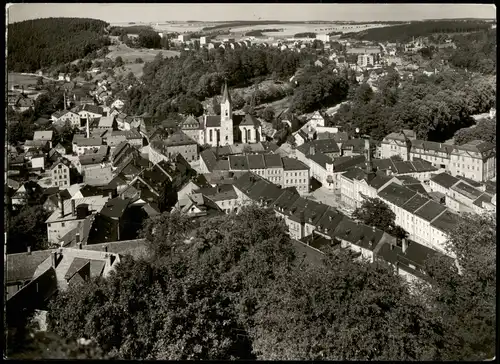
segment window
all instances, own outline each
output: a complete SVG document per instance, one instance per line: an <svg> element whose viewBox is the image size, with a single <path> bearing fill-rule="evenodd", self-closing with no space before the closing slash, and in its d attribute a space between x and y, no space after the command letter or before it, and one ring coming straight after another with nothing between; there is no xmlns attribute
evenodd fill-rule
<svg viewBox="0 0 500 364"><path fill-rule="evenodd" d="M65 223L64 222L60 224L62 225L60 226L65 227Z"/></svg>

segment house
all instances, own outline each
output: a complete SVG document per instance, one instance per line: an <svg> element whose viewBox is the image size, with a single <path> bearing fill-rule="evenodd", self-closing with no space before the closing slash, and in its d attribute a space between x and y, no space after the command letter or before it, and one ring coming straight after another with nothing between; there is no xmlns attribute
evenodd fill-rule
<svg viewBox="0 0 500 364"><path fill-rule="evenodd" d="M83 154L78 156L78 161L76 164L76 168L80 174L82 174L85 178L85 174L88 169L101 168L101 165L107 160L108 150L108 146L102 145L96 150L88 150Z"/></svg>
<svg viewBox="0 0 500 364"><path fill-rule="evenodd" d="M303 144L296 149L296 157L301 161L307 165L307 156L312 154L321 153L331 158L334 158L340 156L340 150L337 143L332 139L323 139L319 140L314 140ZM312 150L315 153L311 153Z"/></svg>
<svg viewBox="0 0 500 364"><path fill-rule="evenodd" d="M14 193L11 197L11 203L14 210L18 209L25 205L31 205L36 204L41 202L40 199L43 192L41 187L36 183L32 181L28 181L20 185L18 189Z"/></svg>
<svg viewBox="0 0 500 364"><path fill-rule="evenodd" d="M378 198L387 203L396 216L395 223L407 231L410 239L445 254L450 254L445 251L442 239L438 239L439 235L447 234L441 231L438 235L431 227L432 222L445 212L449 210L444 206L408 188L396 183L391 183L382 189L378 194Z"/></svg>
<svg viewBox="0 0 500 364"><path fill-rule="evenodd" d="M360 207L366 198L376 198L381 190L391 183L399 183L395 177L388 176L383 173L375 173L369 170L356 167L357 168L352 168L340 175L340 192L341 202L350 209L354 209Z"/></svg>
<svg viewBox="0 0 500 364"><path fill-rule="evenodd" d="M292 187L296 187L299 193L308 193L310 189L310 168L304 163L296 159L286 157L282 158L284 172L283 179L283 188Z"/></svg>
<svg viewBox="0 0 500 364"><path fill-rule="evenodd" d="M81 135L75 134L73 138L72 145L72 149L73 153L75 153L79 156L83 155L87 151L97 151L103 145L103 141L101 137L97 137L87 138Z"/></svg>
<svg viewBox="0 0 500 364"><path fill-rule="evenodd" d="M53 114L51 115L51 119L52 121L54 126L62 127L68 124L72 127L78 127L78 128L82 126L81 124L80 115L76 113L69 110L60 110L62 111L57 111Z"/></svg>
<svg viewBox="0 0 500 364"><path fill-rule="evenodd" d="M358 54L357 62L358 66L363 67L368 67L369 65L373 66L375 64L375 60L373 55L371 54Z"/></svg>
<svg viewBox="0 0 500 364"><path fill-rule="evenodd" d="M188 161L194 161L198 159L198 143L192 139L180 130L168 135L167 139L152 142L149 146L149 158L152 163L156 163L162 160L168 159L179 153Z"/></svg>
<svg viewBox="0 0 500 364"><path fill-rule="evenodd" d="M63 81L70 82L71 80L70 75L68 74L63 73L59 73L58 77L58 81Z"/></svg>
<svg viewBox="0 0 500 364"><path fill-rule="evenodd" d="M417 158L430 162L434 166L449 172L455 176L459 175L477 181L486 181L496 176L496 146L491 143L475 140L460 146L434 142L418 140L413 137L415 133L410 134L409 131L403 131L404 135L396 133L390 134L383 139L381 146L381 158L387 158L398 153L405 161Z"/></svg>
<svg viewBox="0 0 500 364"><path fill-rule="evenodd" d="M50 299L59 291L64 291L71 285L99 277L107 277L121 260L118 254L101 251L94 251L80 248L61 248L27 255L10 258L12 265L22 264L29 269L22 269L19 274L14 270L7 269L11 279L26 279L27 283L16 292L10 295L6 303L6 309L9 314L14 314L22 312L32 312L36 310L42 310L46 312ZM34 266L38 263L32 276L28 278L28 274L32 272ZM45 325L42 318L41 326ZM41 258L46 258L40 262Z"/></svg>
<svg viewBox="0 0 500 364"><path fill-rule="evenodd" d="M54 135L52 130L47 130L49 131L35 131L34 134L33 140L48 141L49 143L49 147L52 148L52 143Z"/></svg>
<svg viewBox="0 0 500 364"><path fill-rule="evenodd" d="M92 168L88 167L84 169L83 182L90 186L107 186L115 177L113 174L112 168L110 165L104 166L100 165L96 165Z"/></svg>
<svg viewBox="0 0 500 364"><path fill-rule="evenodd" d="M96 128L100 130L109 130L107 131L117 130L117 123L114 116L102 116L99 120L98 124Z"/></svg>
<svg viewBox="0 0 500 364"><path fill-rule="evenodd" d="M118 99L116 100L111 104L111 108L115 108L121 110L123 107L125 103L122 100Z"/></svg>
<svg viewBox="0 0 500 364"><path fill-rule="evenodd" d="M53 163L48 172L49 172L51 179L51 185L54 187L68 187L71 185L70 180L70 162L65 159L60 158L57 162Z"/></svg>
<svg viewBox="0 0 500 364"><path fill-rule="evenodd" d="M51 142L48 140L26 140L23 146L24 151L27 152L31 149L35 148L44 151L49 151Z"/></svg>
<svg viewBox="0 0 500 364"><path fill-rule="evenodd" d="M194 194L200 194L214 203L226 214L238 211L238 205L237 203L238 197L232 185L222 185L214 187L208 187L202 188L198 190L193 191Z"/></svg>
<svg viewBox="0 0 500 364"><path fill-rule="evenodd" d="M136 130L114 130L112 131L108 131L103 135L103 139L106 144L112 148L116 147L123 142L127 142L129 145L137 147L142 147L143 138L141 134Z"/></svg>
<svg viewBox="0 0 500 364"><path fill-rule="evenodd" d="M94 196L80 199L72 199L64 201L60 198L58 205L58 209L52 213L46 221L47 229L48 241L55 244L59 244L64 235L78 226L78 224L83 222L93 211L97 212L101 210L110 196Z"/></svg>
<svg viewBox="0 0 500 364"><path fill-rule="evenodd" d="M67 154L66 148L60 143L58 143L52 150L57 153L60 155L58 156L62 156L66 154Z"/></svg>
<svg viewBox="0 0 500 364"><path fill-rule="evenodd" d="M316 60L314 63L314 66L318 67L322 67L320 68L324 67L323 61L322 63L320 60Z"/></svg>

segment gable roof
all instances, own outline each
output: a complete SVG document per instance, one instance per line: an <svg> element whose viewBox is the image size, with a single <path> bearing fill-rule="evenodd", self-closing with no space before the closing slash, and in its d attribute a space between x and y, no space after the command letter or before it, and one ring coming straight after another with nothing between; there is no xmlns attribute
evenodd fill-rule
<svg viewBox="0 0 500 364"><path fill-rule="evenodd" d="M430 200L421 207L415 211L415 215L420 217L427 221L431 222L431 221L442 213L447 209L446 207L432 200Z"/></svg>
<svg viewBox="0 0 500 364"><path fill-rule="evenodd" d="M220 127L221 123L221 119L220 115L208 115L207 117L206 115L205 123L207 128L210 127Z"/></svg>
<svg viewBox="0 0 500 364"><path fill-rule="evenodd" d="M318 140L314 140L303 144L296 149L306 155L310 153L311 146L314 146L315 152L319 152L327 154L328 153L336 153L340 152L338 145L334 139L322 139Z"/></svg>
<svg viewBox="0 0 500 364"><path fill-rule="evenodd" d="M228 157L230 169L233 170L248 170L248 164L246 156L230 156Z"/></svg>
<svg viewBox="0 0 500 364"><path fill-rule="evenodd" d="M7 283L30 280L32 279L38 265L50 256L51 252L50 250L40 250L42 251L37 251L12 254L7 254L4 269L5 284Z"/></svg>
<svg viewBox="0 0 500 364"><path fill-rule="evenodd" d="M263 155L247 155L247 157L248 165L249 169L265 169L266 167L265 161Z"/></svg>
<svg viewBox="0 0 500 364"><path fill-rule="evenodd" d="M417 193L405 187L399 185L393 182L378 193L379 197L384 199L399 207L401 207L411 198Z"/></svg>
<svg viewBox="0 0 500 364"><path fill-rule="evenodd" d="M305 164L297 159L287 157L283 157L282 159L283 165L284 170L309 170L309 167Z"/></svg>
<svg viewBox="0 0 500 364"><path fill-rule="evenodd" d="M450 188L459 181L459 179L447 173L444 172L439 174L431 176L431 181L432 181L439 185L448 189Z"/></svg>
<svg viewBox="0 0 500 364"><path fill-rule="evenodd" d="M34 134L33 140L42 140L51 141L53 138L53 131L51 130L47 130L49 131L35 131Z"/></svg>
<svg viewBox="0 0 500 364"><path fill-rule="evenodd" d="M274 154L265 154L264 156L264 160L267 168L282 168L283 166L282 159L280 155Z"/></svg>

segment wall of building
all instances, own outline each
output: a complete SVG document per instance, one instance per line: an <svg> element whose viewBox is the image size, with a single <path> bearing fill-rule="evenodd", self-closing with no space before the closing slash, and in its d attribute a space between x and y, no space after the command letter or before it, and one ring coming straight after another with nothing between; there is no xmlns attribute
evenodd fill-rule
<svg viewBox="0 0 500 364"><path fill-rule="evenodd" d="M198 159L198 145L196 144L189 144L191 145L187 145L171 146L167 147L166 152L168 154L174 155L178 153L179 153L189 162L194 161Z"/></svg>
<svg viewBox="0 0 500 364"><path fill-rule="evenodd" d="M50 172L51 176L51 181L52 181L51 185L54 187L69 187L70 185L70 178L69 167L61 163L60 163L54 167Z"/></svg>

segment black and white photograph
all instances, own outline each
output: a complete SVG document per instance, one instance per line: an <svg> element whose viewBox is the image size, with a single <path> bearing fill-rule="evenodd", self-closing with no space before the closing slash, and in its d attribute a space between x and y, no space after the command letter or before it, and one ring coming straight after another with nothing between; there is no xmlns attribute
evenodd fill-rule
<svg viewBox="0 0 500 364"><path fill-rule="evenodd" d="M6 3L6 66L4 224L4 360L165 360L450 361L496 361L496 283L496 77L497 57L496 6L492 4L275 3Z"/></svg>

